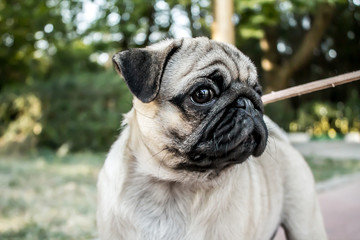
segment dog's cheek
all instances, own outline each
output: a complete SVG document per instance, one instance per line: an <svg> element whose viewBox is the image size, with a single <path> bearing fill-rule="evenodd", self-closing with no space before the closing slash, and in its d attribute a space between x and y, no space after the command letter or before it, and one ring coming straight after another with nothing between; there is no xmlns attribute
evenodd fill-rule
<svg viewBox="0 0 360 240"><path fill-rule="evenodd" d="M158 104L154 102L146 103L145 104L138 100L134 98L133 104L136 114L136 121L139 129L144 139L148 144L158 143L153 146L154 150L158 150L163 147L161 143L163 142L163 125L159 124L158 118L159 108Z"/></svg>
<svg viewBox="0 0 360 240"><path fill-rule="evenodd" d="M190 135L194 128L191 123L186 118L182 112L176 107L170 104L166 104L168 105L162 107L161 111L159 113L159 120L161 125L168 131L177 132L178 135L182 137L186 137L186 136Z"/></svg>
<svg viewBox="0 0 360 240"><path fill-rule="evenodd" d="M149 119L153 119L155 118L158 111L159 111L159 107L158 106L155 102L145 103L142 102L136 98L133 98L133 106L137 113L149 118Z"/></svg>

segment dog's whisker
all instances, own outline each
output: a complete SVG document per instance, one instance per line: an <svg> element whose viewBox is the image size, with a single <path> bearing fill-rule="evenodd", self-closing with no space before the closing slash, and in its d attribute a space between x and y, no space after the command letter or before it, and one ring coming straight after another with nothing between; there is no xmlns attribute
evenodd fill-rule
<svg viewBox="0 0 360 240"><path fill-rule="evenodd" d="M273 144L272 144L274 148L274 153L276 156L277 150L278 152L277 147L278 149L277 145L277 142L274 136L272 136L272 135L268 137L272 140ZM273 156L271 151L267 151L268 156L277 163L279 163L279 160ZM270 144L270 140L267 141L269 141L268 144Z"/></svg>
<svg viewBox="0 0 360 240"><path fill-rule="evenodd" d="M136 113L138 113L143 116L149 119L153 119L156 117L150 117L143 113L137 110L136 109Z"/></svg>
<svg viewBox="0 0 360 240"><path fill-rule="evenodd" d="M168 151L161 160L158 168L158 176L160 179L160 172L164 165L164 159L166 159L168 154Z"/></svg>
<svg viewBox="0 0 360 240"><path fill-rule="evenodd" d="M152 155L151 156L148 160L151 160L152 159L167 149L165 148L156 153Z"/></svg>

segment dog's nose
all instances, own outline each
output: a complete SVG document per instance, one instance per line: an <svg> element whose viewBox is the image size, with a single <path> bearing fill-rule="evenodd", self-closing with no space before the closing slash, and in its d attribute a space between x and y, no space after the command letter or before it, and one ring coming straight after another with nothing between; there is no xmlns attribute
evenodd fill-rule
<svg viewBox="0 0 360 240"><path fill-rule="evenodd" d="M243 109L247 112L249 113L253 113L254 111L254 106L250 99L243 97L241 97L237 99L235 103L235 107Z"/></svg>

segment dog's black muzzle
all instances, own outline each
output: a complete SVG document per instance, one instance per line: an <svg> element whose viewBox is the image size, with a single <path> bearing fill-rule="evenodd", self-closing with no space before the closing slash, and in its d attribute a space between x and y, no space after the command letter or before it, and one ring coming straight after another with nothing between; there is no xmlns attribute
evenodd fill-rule
<svg viewBox="0 0 360 240"><path fill-rule="evenodd" d="M251 155L256 157L261 155L265 149L267 138L267 131L266 126L263 120L263 108L261 102L252 100L246 97L239 97L223 111L219 114L222 114L215 123L208 124L201 139L193 148L189 154L190 162L178 167L193 171L205 171L210 169L214 169L220 171L234 164L240 163L244 161Z"/></svg>

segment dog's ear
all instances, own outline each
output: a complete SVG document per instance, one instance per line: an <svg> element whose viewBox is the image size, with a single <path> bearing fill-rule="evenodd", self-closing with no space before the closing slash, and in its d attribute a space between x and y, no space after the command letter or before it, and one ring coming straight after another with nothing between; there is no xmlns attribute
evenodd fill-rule
<svg viewBox="0 0 360 240"><path fill-rule="evenodd" d="M155 99L159 91L163 72L169 59L180 47L182 43L182 40L174 40L171 44L162 49L143 48L126 50L115 54L112 59L118 73L122 75L125 81L133 95L143 102L148 103Z"/></svg>

